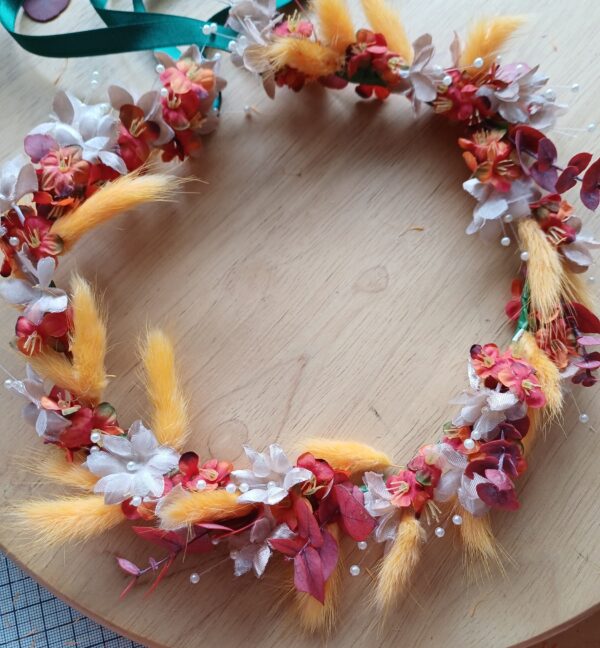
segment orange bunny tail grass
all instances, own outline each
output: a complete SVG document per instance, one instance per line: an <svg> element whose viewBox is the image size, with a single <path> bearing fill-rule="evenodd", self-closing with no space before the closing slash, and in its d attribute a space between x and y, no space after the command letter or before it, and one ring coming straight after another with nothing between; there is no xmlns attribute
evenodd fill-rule
<svg viewBox="0 0 600 648"><path fill-rule="evenodd" d="M527 266L527 280L529 285L531 306L533 311L537 314L543 323L548 323L552 321L560 307L565 285L565 276L564 269L557 250L548 240L545 234L534 219L529 218L518 221L518 233L523 249L528 250L529 258Z"/></svg>
<svg viewBox="0 0 600 648"><path fill-rule="evenodd" d="M459 60L459 65L464 68L472 67L474 62L478 58L483 58L484 64L480 69L486 71L494 63L496 55L500 52L508 40L513 34L526 20L521 16L501 16L493 18L484 18L477 21L473 26L467 37L465 45Z"/></svg>
<svg viewBox="0 0 600 648"><path fill-rule="evenodd" d="M32 452L26 463L27 469L37 475L61 485L91 493L98 477L82 466L82 458L76 455L71 462L67 461L64 451L50 447L38 452Z"/></svg>
<svg viewBox="0 0 600 648"><path fill-rule="evenodd" d="M303 592L296 592L296 608L295 612L300 623L304 630L312 634L317 633L327 635L331 634L336 624L343 566L341 558L339 558L335 569L325 584L325 596L323 605L313 597ZM341 539L338 524L330 524L326 528L333 536L337 542Z"/></svg>
<svg viewBox="0 0 600 648"><path fill-rule="evenodd" d="M319 34L325 43L341 55L344 55L348 46L356 40L355 30L349 13L347 4L345 0L314 0L312 7L317 16L319 25Z"/></svg>
<svg viewBox="0 0 600 648"><path fill-rule="evenodd" d="M37 538L37 542L46 546L88 540L109 530L125 519L120 505L106 505L102 495L85 495L68 497L52 500L35 500L22 503L17 506L14 511L18 526L28 533L33 532Z"/></svg>
<svg viewBox="0 0 600 648"><path fill-rule="evenodd" d="M312 78L316 78L333 74L340 69L342 61L340 54L335 50L318 42L302 38L289 37L276 40L273 44L261 49L261 56L275 71L288 66L293 68Z"/></svg>
<svg viewBox="0 0 600 648"><path fill-rule="evenodd" d="M546 404L544 408L544 412L550 420L557 418L561 413L563 402L563 394L561 386L561 381L560 372L557 366L539 347L533 334L527 331L525 331L514 345L515 353L524 358L536 371L539 382L546 397Z"/></svg>
<svg viewBox="0 0 600 648"><path fill-rule="evenodd" d="M525 455L529 454L537 439L539 431L544 428L542 411L539 409L531 409L528 411L529 425L529 429L527 435L522 440ZM550 420L549 418L546 422Z"/></svg>
<svg viewBox="0 0 600 648"><path fill-rule="evenodd" d="M383 0L362 0L362 4L364 12L374 32L384 34L388 47L390 51L400 55L407 63L411 63L413 59L413 49L400 17L398 13L393 9Z"/></svg>
<svg viewBox="0 0 600 648"><path fill-rule="evenodd" d="M155 511L160 520L162 529L169 530L177 530L196 523L211 522L242 517L253 511L254 505L238 503L239 494L231 494L223 489L187 492L177 486L161 500Z"/></svg>
<svg viewBox="0 0 600 648"><path fill-rule="evenodd" d="M475 579L482 569L485 575L490 575L495 569L505 574L504 559L508 557L497 541L492 531L489 516L475 517L465 510L461 510L461 515L463 519L460 530L464 548L464 561L467 574Z"/></svg>
<svg viewBox="0 0 600 648"><path fill-rule="evenodd" d="M87 401L85 395L87 389L86 385L81 384L71 362L62 354L50 349L45 349L42 353L28 357L28 362L34 370L37 373L54 384L75 394L79 397L81 401L87 404L95 404L95 401Z"/></svg>
<svg viewBox="0 0 600 648"><path fill-rule="evenodd" d="M172 176L154 173L142 175L138 171L121 177L113 182L108 183L74 210L57 220L52 227L51 232L61 237L67 249L74 245L82 236L98 226L110 220L121 213L148 202L171 200L184 180Z"/></svg>
<svg viewBox="0 0 600 648"><path fill-rule="evenodd" d="M302 451L312 453L316 458L326 460L334 469L347 471L353 473L372 471L381 471L393 464L391 460L385 453L378 451L363 443L320 438L311 438L302 443Z"/></svg>
<svg viewBox="0 0 600 648"><path fill-rule="evenodd" d="M567 269L565 269L564 276L564 291L566 299L569 301L578 303L593 311L595 308L594 300L590 291L588 283L584 280L581 274L574 273Z"/></svg>
<svg viewBox="0 0 600 648"><path fill-rule="evenodd" d="M79 382L79 390L76 394L91 402L100 402L107 383L106 371L104 366L107 345L106 322L103 316L89 284L76 274L72 280L73 333L70 342L70 348L73 358L73 370Z"/></svg>
<svg viewBox="0 0 600 648"><path fill-rule="evenodd" d="M425 534L420 522L416 519L412 513L405 513L398 526L398 532L389 549L378 566L377 581L374 594L374 602L377 608L384 613L388 613L395 602L405 593L410 582L411 576L419 561Z"/></svg>
<svg viewBox="0 0 600 648"><path fill-rule="evenodd" d="M181 449L187 437L189 424L186 400L181 390L176 371L173 345L165 334L159 330L152 330L148 332L142 353L147 380L147 389L153 411L152 418L152 429L161 444Z"/></svg>

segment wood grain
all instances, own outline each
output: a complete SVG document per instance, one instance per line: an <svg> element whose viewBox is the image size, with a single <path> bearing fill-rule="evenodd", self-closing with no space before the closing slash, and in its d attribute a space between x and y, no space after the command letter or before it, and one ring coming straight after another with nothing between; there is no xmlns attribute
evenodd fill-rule
<svg viewBox="0 0 600 648"><path fill-rule="evenodd" d="M510 340L502 309L519 262L517 250L488 246L464 234L474 203L460 188L467 174L456 145L457 129L427 113L415 120L406 101L396 96L383 105L358 100L351 90L334 92L311 88L297 95L283 89L273 103L265 97L256 81L223 62L228 80L221 127L207 142L202 159L180 170L205 182L192 184L176 206L149 207L121 218L81 243L58 270L61 286L75 269L96 282L110 311L109 396L124 425L147 413L136 354L137 337L148 323L165 327L176 341L193 417L193 449L237 461L244 441L261 447L275 440L291 450L303 436L322 435L367 441L403 461L425 442L435 439L453 411L447 401L466 385L465 358L471 343ZM570 403L560 424L551 428L530 457L530 470L520 482L521 509L493 517L499 540L514 560L505 577L469 582L464 577L458 538L453 532L429 542L410 595L387 623L374 630L368 604L370 577L346 578L339 627L329 646L442 646L456 648L525 646L600 605L599 470L600 439L597 430L577 423L577 409ZM291 575L285 566L276 567L259 583L252 576L234 580L228 564L213 570L195 588L187 583L190 571L203 569L192 558L172 571L157 594L145 599L143 588L118 602L123 580L114 563L115 554L143 561L149 548L124 528L84 545L52 549L33 545L7 522L0 527L0 545L41 581L81 610L128 635L152 646L309 646L323 642L298 634L287 600ZM536 13L510 49L510 58L541 63L556 85L582 84L580 96L561 91L574 105L561 124L579 129L598 118L599 7L583 0L537 3L512 0L429 2L405 1L402 13L412 36L431 30L444 64L453 29L463 30L475 16L505 12ZM100 70L100 88L118 80L143 90L153 83L153 61L147 53L84 60L50 61L24 53L3 33L3 158L21 149L23 134L46 117L56 86L89 95L92 70ZM48 494L51 487L21 467L39 441L20 420L20 404L3 393L0 447L0 490L4 507L15 499ZM85 1L78 0L54 26L22 25L26 30L69 29L98 23ZM581 149L600 152L598 133L576 137L555 134L564 158ZM577 393L577 401L594 425L600 425L600 400L592 390ZM171 2L167 6L203 18L221 4ZM374 564L379 550L372 546L365 556L348 546L347 563ZM22 374L22 362L4 346L0 361L11 373ZM9 341L15 315L4 308L0 315L0 336ZM596 217L576 206L597 233ZM243 115L244 103L256 107L251 119Z"/></svg>

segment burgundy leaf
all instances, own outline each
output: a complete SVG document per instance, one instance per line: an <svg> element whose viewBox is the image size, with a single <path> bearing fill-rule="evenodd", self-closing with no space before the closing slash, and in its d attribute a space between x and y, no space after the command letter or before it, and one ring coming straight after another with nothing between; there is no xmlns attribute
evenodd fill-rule
<svg viewBox="0 0 600 648"><path fill-rule="evenodd" d="M297 590L302 592L306 592L323 604L324 603L325 583L322 561L318 551L313 547L309 545L294 558L294 583Z"/></svg>
<svg viewBox="0 0 600 648"><path fill-rule="evenodd" d="M491 483L480 483L476 489L478 495L482 501L490 507L506 510L515 510L519 508L519 503L516 497L516 493L513 489L507 490L501 490Z"/></svg>
<svg viewBox="0 0 600 648"><path fill-rule="evenodd" d="M323 532L323 544L319 552L322 563L322 568L324 580L327 581L333 572L337 564L338 559L339 549L337 541L329 531L325 530Z"/></svg>
<svg viewBox="0 0 600 648"><path fill-rule="evenodd" d="M592 153L582 152L575 155L569 160L568 165L569 167L573 166L577 169L578 173L582 173L589 164L592 158Z"/></svg>
<svg viewBox="0 0 600 648"><path fill-rule="evenodd" d="M161 547L171 552L179 552L184 546L179 535L173 531L166 531L150 527L138 527L132 527L132 529L138 536L151 543Z"/></svg>
<svg viewBox="0 0 600 648"><path fill-rule="evenodd" d="M51 151L56 150L58 146L56 140L49 135L39 134L25 136L24 147L26 154L31 158L32 162L37 163Z"/></svg>
<svg viewBox="0 0 600 648"><path fill-rule="evenodd" d="M125 558L117 557L117 561L120 568L125 572L134 576L139 576L141 571L140 568Z"/></svg>
<svg viewBox="0 0 600 648"><path fill-rule="evenodd" d="M590 334L600 334L600 319L588 309L581 304L574 302L569 305L569 309L576 322L579 332Z"/></svg>
<svg viewBox="0 0 600 648"><path fill-rule="evenodd" d="M313 546L317 548L323 544L323 539L319 524L314 515L310 502L305 497L297 497L294 502L294 509L298 522L298 526L297 531L298 535L306 540Z"/></svg>
<svg viewBox="0 0 600 648"><path fill-rule="evenodd" d="M591 346L600 345L600 336L582 336L577 339L578 344L582 346Z"/></svg>
<svg viewBox="0 0 600 648"><path fill-rule="evenodd" d="M555 146L549 138L545 137L538 141L538 147L537 156L539 168L542 172L550 169L555 162L557 157L557 151Z"/></svg>
<svg viewBox="0 0 600 648"><path fill-rule="evenodd" d="M363 504L363 499L362 492L358 488L351 486L351 489L342 484L336 484L333 489L334 494L338 504L340 513L340 525L345 532L356 541L365 541L375 527L376 523L373 517L368 513Z"/></svg>
<svg viewBox="0 0 600 648"><path fill-rule="evenodd" d="M273 539L268 540L269 545L275 550L289 557L295 557L302 549L306 543L305 539L296 536L296 537L288 539L285 538Z"/></svg>
<svg viewBox="0 0 600 648"><path fill-rule="evenodd" d="M580 197L584 205L589 209L593 211L597 208L600 203L600 190L598 187L600 180L600 159L598 159L588 168L583 177L582 182Z"/></svg>
<svg viewBox="0 0 600 648"><path fill-rule="evenodd" d="M518 158L525 175L529 175L529 167L525 160L525 155L533 156L537 154L538 146L540 140L546 138L542 132L537 130L532 127L524 125L520 125L514 129L514 140Z"/></svg>
<svg viewBox="0 0 600 648"><path fill-rule="evenodd" d="M574 365L582 369L591 370L595 370L600 368L600 360L594 360L588 359L585 360L574 362Z"/></svg>
<svg viewBox="0 0 600 648"><path fill-rule="evenodd" d="M556 182L555 188L557 193L561 194L567 191L577 184L577 177L580 172L576 166L567 166L559 176Z"/></svg>
<svg viewBox="0 0 600 648"><path fill-rule="evenodd" d="M186 554L195 554L206 553L211 551L215 549L215 545L212 544L212 540L208 533L198 536L189 541L185 546L184 550Z"/></svg>
<svg viewBox="0 0 600 648"><path fill-rule="evenodd" d="M193 526L203 529L214 530L220 530L228 532L232 530L229 527L222 525L214 523L210 523L206 522L207 523L198 523Z"/></svg>
<svg viewBox="0 0 600 648"><path fill-rule="evenodd" d="M535 162L529 169L530 174L533 179L539 186L548 191L554 193L556 192L556 185L558 178L558 171L553 167L546 167L538 162Z"/></svg>
<svg viewBox="0 0 600 648"><path fill-rule="evenodd" d="M33 20L40 22L47 22L55 18L63 12L68 7L70 0L25 0L23 4L23 8L26 14Z"/></svg>

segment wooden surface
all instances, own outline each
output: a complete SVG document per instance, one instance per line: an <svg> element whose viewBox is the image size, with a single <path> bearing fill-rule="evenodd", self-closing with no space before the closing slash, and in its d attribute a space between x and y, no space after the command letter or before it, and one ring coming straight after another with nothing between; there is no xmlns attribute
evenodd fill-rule
<svg viewBox="0 0 600 648"><path fill-rule="evenodd" d="M519 260L514 248L489 247L464 234L474 203L460 188L468 174L456 146L457 130L427 112L415 121L406 100L394 97L383 105L358 100L352 91L281 91L272 103L252 78L224 64L228 80L221 126L198 162L181 170L207 181L191 185L177 206L149 207L119 219L79 245L59 269L58 280L64 286L75 269L98 284L110 312L109 397L124 425L147 412L136 355L136 339L148 322L165 327L177 343L194 422L191 448L237 461L244 441L260 448L275 440L290 450L304 436L321 435L366 441L405 461L421 444L433 440L454 410L446 402L466 385L465 360L471 343L510 340L502 309ZM370 629L369 576L346 577L338 630L328 646L443 646L449 648L525 646L589 613L600 604L599 479L600 433L577 422L577 409L570 403L561 425L552 428L530 457L530 469L520 482L522 506L518 512L493 516L498 537L515 562L503 577L469 583L463 572L458 536L453 532L429 542L409 596L379 632ZM0 526L0 542L6 551L54 591L86 613L144 643L159 646L248 646L297 648L322 643L300 635L286 603L290 576L276 567L259 583L251 575L234 581L229 563L212 571L195 587L188 584L189 572L204 569L191 559L173 571L155 595L145 599L143 587L119 603L123 580L114 563L115 554L143 560L149 549L125 527L80 547L34 548L7 523ZM509 59L541 63L556 85L582 84L579 97L563 91L566 101L575 100L562 125L580 128L600 118L598 76L600 7L590 2L534 2L405 1L403 13L412 37L431 30L443 64L453 29L463 30L473 16L487 13L540 11L510 49ZM92 70L100 70L100 88L119 80L145 90L155 79L151 57L146 54L54 62L27 54L0 33L5 61L2 74L2 155L6 158L21 148L22 136L45 118L56 86L89 94ZM21 468L23 459L40 446L32 430L21 424L18 399L2 394L2 434L0 438L0 483L3 502L53 492L50 486ZM582 148L600 153L599 132L574 138L555 133L563 159ZM0 360L11 372L22 373L22 362L7 350L15 313L1 310L0 333L4 342ZM64 29L97 23L85 1L78 0L58 24ZM600 428L600 397L594 390L576 393L579 405ZM167 3L183 12L199 4L189 1ZM576 205L598 235L597 218ZM370 547L363 565L374 564L379 549ZM203 18L222 6L203 2ZM257 108L250 120L242 112L246 102ZM355 550L347 558L348 565L362 557Z"/></svg>

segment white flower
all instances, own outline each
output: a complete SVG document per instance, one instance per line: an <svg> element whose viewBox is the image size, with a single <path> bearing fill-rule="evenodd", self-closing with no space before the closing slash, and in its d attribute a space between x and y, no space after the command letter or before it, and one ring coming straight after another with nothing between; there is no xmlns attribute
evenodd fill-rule
<svg viewBox="0 0 600 648"><path fill-rule="evenodd" d="M244 503L261 503L273 505L281 501L287 496L290 489L295 485L312 479L313 473L306 469L298 467L292 467L282 448L276 444L271 444L267 453L259 453L248 446L244 446L244 450L251 464L251 469L232 471L231 476L234 481L239 484L245 483L249 486L249 490L241 495L237 501Z"/></svg>
<svg viewBox="0 0 600 648"><path fill-rule="evenodd" d="M23 416L26 422L33 426L39 436L51 441L56 441L60 433L72 424L56 411L45 409L42 404L42 400L47 394L43 379L27 364L26 369L26 378L22 380L10 380L5 383L8 389L16 392L30 401L23 409Z"/></svg>
<svg viewBox="0 0 600 648"><path fill-rule="evenodd" d="M468 462L466 456L453 449L451 445L447 443L439 443L430 449L438 455L436 464L443 471L434 492L434 499L437 501L447 501L455 495L460 485L463 475Z"/></svg>
<svg viewBox="0 0 600 648"><path fill-rule="evenodd" d="M408 74L407 78L413 89L409 93L415 113L420 110L421 104L433 101L437 95L437 88L440 74L435 72L429 65L435 51L430 34L424 34L413 43L414 58L408 70Z"/></svg>
<svg viewBox="0 0 600 648"><path fill-rule="evenodd" d="M158 138L151 143L158 148L174 138L174 131L165 122L163 118L162 107L160 100L160 95L158 91L150 91L143 94L137 99L124 88L116 85L113 85L108 88L108 93L111 104L114 109L118 111L125 105L132 105L138 107L143 111L145 121L149 121L154 123L158 126L160 130Z"/></svg>
<svg viewBox="0 0 600 648"><path fill-rule="evenodd" d="M243 67L258 75L263 75L263 85L268 95L273 98L275 91L275 84L274 77L266 60L259 56L260 50L271 42L274 27L281 21L282 15L277 13L275 0L235 0L232 5L226 25L240 34L231 47L231 62L238 67Z"/></svg>
<svg viewBox="0 0 600 648"><path fill-rule="evenodd" d="M164 475L178 466L179 455L174 449L164 446L160 446L154 434L139 421L135 421L131 426L126 437L102 434L101 439L102 451L91 453L84 464L91 472L100 477L94 488L94 492L104 494L106 504L117 504L133 496L159 498L164 492Z"/></svg>
<svg viewBox="0 0 600 648"><path fill-rule="evenodd" d="M272 551L268 540L284 538L292 538L296 536L286 524L277 525L270 511L265 508L265 514L257 520L249 531L231 536L230 543L230 556L234 561L234 576L240 576L253 569L257 578L262 576L271 557Z"/></svg>
<svg viewBox="0 0 600 648"><path fill-rule="evenodd" d="M20 157L16 157L6 162L0 170L0 214L10 209L23 197L38 190L38 181L35 169L32 164Z"/></svg>
<svg viewBox="0 0 600 648"><path fill-rule="evenodd" d="M557 117L566 111L566 106L547 98L540 92L549 78L538 73L538 66L531 68L524 64L510 64L499 68L495 77L507 84L504 88L497 89L491 86L483 86L478 90L477 95L486 97L490 102L492 109L498 113L511 124L525 123L543 131L554 126Z"/></svg>
<svg viewBox="0 0 600 648"><path fill-rule="evenodd" d="M512 182L510 191L504 193L497 191L490 183L483 183L476 178L471 178L463 183L463 188L478 201L473 213L473 220L466 229L466 234L473 234L479 232L483 232L488 236L499 233L501 229L500 218L509 213L515 219L526 217L530 216L529 204L539 198L539 192L529 178L520 179Z"/></svg>
<svg viewBox="0 0 600 648"><path fill-rule="evenodd" d="M377 520L377 526L374 531L374 539L379 543L391 541L396 537L397 529L400 519L400 511L392 502L392 495L386 485L382 474L371 472L366 472L363 476L363 482L367 486L367 490L364 495L364 505L369 514Z"/></svg>
<svg viewBox="0 0 600 648"><path fill-rule="evenodd" d="M29 134L47 134L53 136L60 146L77 146L81 148L83 159L91 163L101 162L123 175L127 173L127 168L123 160L117 153L118 121L113 113L110 105L106 103L94 104L85 104L69 93L62 91L55 96L53 107L56 119L50 122L44 123L33 129Z"/></svg>
<svg viewBox="0 0 600 648"><path fill-rule="evenodd" d="M481 516L485 514L489 511L489 506L482 501L477 493L476 489L479 484L486 483L490 481L475 472L472 479L463 474L461 479L461 483L457 492L459 503L470 513L475 516Z"/></svg>
<svg viewBox="0 0 600 648"><path fill-rule="evenodd" d="M575 240L570 243L559 245L558 249L565 258L570 270L577 273L585 272L593 262L593 258L590 252L591 250L600 248L600 241L595 240L593 236L581 231L582 226L582 222L578 217L570 216L565 222L575 230ZM559 228L558 236L563 235Z"/></svg>
<svg viewBox="0 0 600 648"><path fill-rule="evenodd" d="M506 420L517 420L525 416L528 407L518 399L516 395L511 392L501 392L484 387L469 361L468 371L470 382L470 388L451 401L454 404L462 405L461 413L453 421L453 425L458 427L467 425L473 427L473 432L480 434L482 439L489 440L490 434L498 425Z"/></svg>
<svg viewBox="0 0 600 648"><path fill-rule="evenodd" d="M19 255L22 268L27 275L27 279L19 279L9 278L0 282L0 295L10 304L24 306L24 315L34 324L39 324L45 313L57 313L65 311L68 305L68 297L63 290L50 287L56 265L54 258L48 257L40 259L35 268L24 254Z"/></svg>

